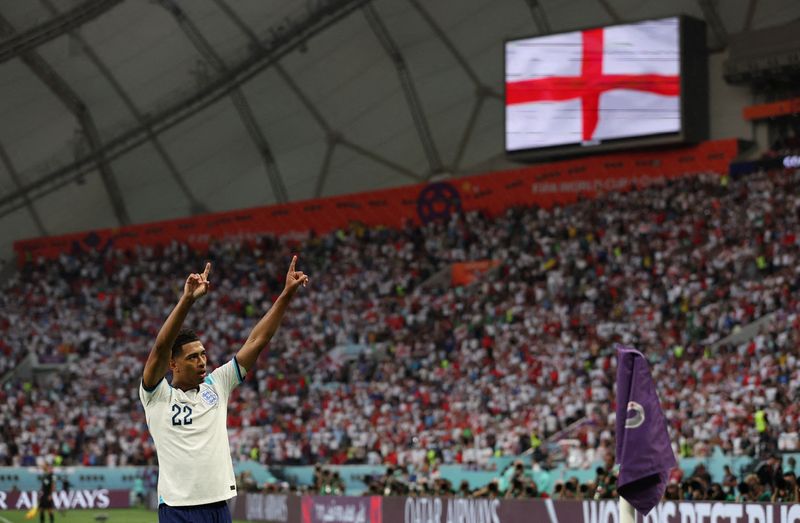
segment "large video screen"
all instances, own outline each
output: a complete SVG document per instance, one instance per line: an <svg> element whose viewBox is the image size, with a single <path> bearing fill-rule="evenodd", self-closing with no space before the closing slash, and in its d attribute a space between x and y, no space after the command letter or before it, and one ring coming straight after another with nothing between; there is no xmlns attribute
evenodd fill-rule
<svg viewBox="0 0 800 523"><path fill-rule="evenodd" d="M583 149L594 149L611 144L631 146L630 139L659 137L674 141L685 141L686 89L685 48L690 44L702 53L705 64L704 31L702 37L684 38L686 20L680 17L669 18L509 41L505 44L506 132L506 151L511 154L528 152L563 153ZM701 76L708 67L704 64L700 71L695 65L688 72L689 76ZM697 77L699 83L707 86L707 79Z"/></svg>

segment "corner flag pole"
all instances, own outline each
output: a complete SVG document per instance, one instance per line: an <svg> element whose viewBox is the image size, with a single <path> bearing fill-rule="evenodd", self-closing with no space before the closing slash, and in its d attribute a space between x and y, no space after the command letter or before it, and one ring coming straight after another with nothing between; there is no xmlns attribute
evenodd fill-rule
<svg viewBox="0 0 800 523"><path fill-rule="evenodd" d="M619 499L619 523L635 523L636 519L636 512L634 507L624 498L620 496Z"/></svg>

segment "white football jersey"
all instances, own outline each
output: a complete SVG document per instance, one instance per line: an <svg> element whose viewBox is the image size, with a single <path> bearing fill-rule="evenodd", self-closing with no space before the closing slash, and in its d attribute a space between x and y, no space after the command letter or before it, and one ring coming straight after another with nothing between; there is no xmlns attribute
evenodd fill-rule
<svg viewBox="0 0 800 523"><path fill-rule="evenodd" d="M172 506L198 505L226 500L237 495L227 430L227 403L231 391L243 381L244 371L235 358L215 370L195 389L184 391L171 387L165 378L149 391L140 383L139 396L144 407L147 423L156 448L159 468L158 485L159 502Z"/></svg>

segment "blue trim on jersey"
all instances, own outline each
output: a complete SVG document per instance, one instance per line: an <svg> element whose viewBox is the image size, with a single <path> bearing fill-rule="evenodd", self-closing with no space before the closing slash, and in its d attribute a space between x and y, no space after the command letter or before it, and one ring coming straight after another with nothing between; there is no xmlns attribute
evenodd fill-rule
<svg viewBox="0 0 800 523"><path fill-rule="evenodd" d="M143 378L141 383L142 387L145 391L146 392L150 393L154 392L165 378L166 377L162 377L152 388L147 388L145 385L144 387Z"/></svg>
<svg viewBox="0 0 800 523"><path fill-rule="evenodd" d="M243 379L239 366L238 362L235 356L234 355L233 360L233 361L237 376L240 384L243 383Z"/></svg>
<svg viewBox="0 0 800 523"><path fill-rule="evenodd" d="M165 503L163 496L159 495L158 501L159 499L159 505Z"/></svg>
<svg viewBox="0 0 800 523"><path fill-rule="evenodd" d="M204 380L205 383L211 385L215 384L214 383L214 381L211 375L208 375Z"/></svg>

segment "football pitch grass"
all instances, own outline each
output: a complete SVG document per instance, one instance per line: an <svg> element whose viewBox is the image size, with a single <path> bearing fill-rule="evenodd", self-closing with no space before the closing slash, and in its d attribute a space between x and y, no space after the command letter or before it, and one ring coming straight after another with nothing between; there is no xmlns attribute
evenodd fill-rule
<svg viewBox="0 0 800 523"><path fill-rule="evenodd" d="M55 513L54 523L97 523L103 521L107 523L157 523L158 519L157 512L145 509L94 509L92 510L71 510L62 515L58 512ZM25 519L26 510L6 510L0 512L0 523L39 523L39 514L31 519ZM233 520L233 523L246 523L242 520ZM45 516L45 521L49 523L49 515ZM104 521L102 515L108 516Z"/></svg>

